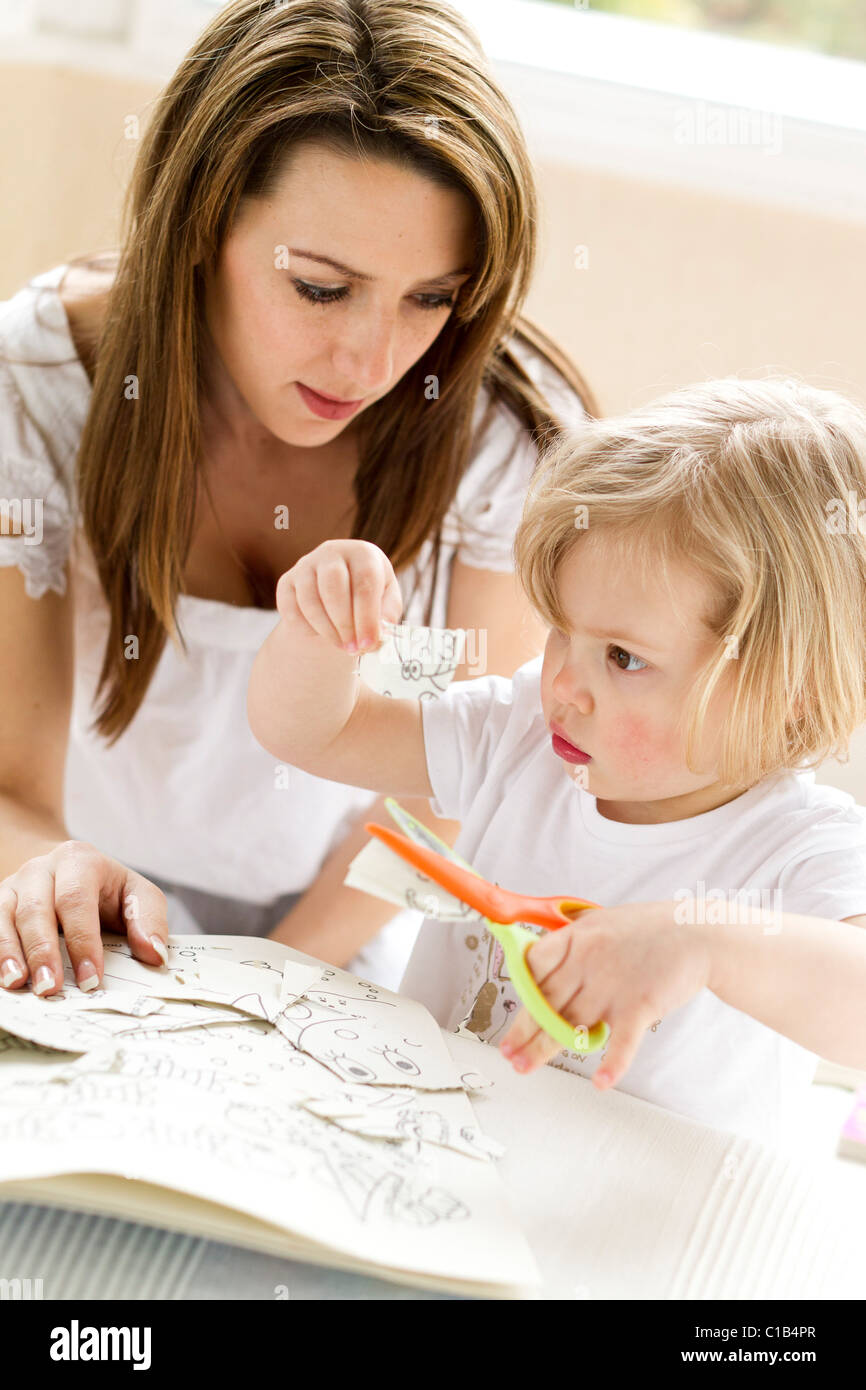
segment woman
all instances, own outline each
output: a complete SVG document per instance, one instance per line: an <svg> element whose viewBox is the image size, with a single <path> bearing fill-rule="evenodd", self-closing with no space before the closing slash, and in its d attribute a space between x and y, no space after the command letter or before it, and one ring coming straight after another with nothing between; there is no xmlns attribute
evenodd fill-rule
<svg viewBox="0 0 866 1390"><path fill-rule="evenodd" d="M510 547L539 445L595 407L577 370L519 315L535 252L536 201L527 154L512 109L493 81L475 36L455 10L434 0L322 0L262 8L257 0L238 0L220 10L166 86L144 137L127 196L121 250L85 275L70 262L39 276L0 308L0 496L39 516L39 532L0 535L0 628L6 660L0 685L0 980L51 995L62 983L58 923L79 985L94 989L102 974L100 927L127 932L135 956L157 964L170 930L268 934L317 957L396 986L420 918L392 911L341 882L382 804L368 793L273 764L247 728L245 695L252 659L277 619L273 596L279 575L328 537L374 540L391 558L405 597L404 621L468 629L476 662L455 676L512 672L543 646L543 635L515 585ZM436 820L426 802L410 807L452 842L459 826Z"/></svg>

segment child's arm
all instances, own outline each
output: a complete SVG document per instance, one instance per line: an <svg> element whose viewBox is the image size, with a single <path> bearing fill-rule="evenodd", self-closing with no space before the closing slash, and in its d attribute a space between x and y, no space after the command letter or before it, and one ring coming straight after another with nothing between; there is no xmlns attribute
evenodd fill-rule
<svg viewBox="0 0 866 1390"><path fill-rule="evenodd" d="M838 921L802 914L780 913L766 931L759 925L738 922L702 927L711 949L708 987L719 998L830 1061L856 1068L866 1068L866 930L866 917Z"/></svg>
<svg viewBox="0 0 866 1390"><path fill-rule="evenodd" d="M403 600L391 564L379 547L361 540L332 540L320 545L280 577L275 594L280 619L255 658L248 687L247 714L252 734L273 755L316 776L399 796L434 796L427 770L419 701L378 696L361 681L355 656L345 648L350 641L373 648L380 642L380 619L400 620Z"/></svg>
<svg viewBox="0 0 866 1390"><path fill-rule="evenodd" d="M544 935L528 949L528 963L545 996L564 1018L588 1028L603 1018L612 1028L604 1063L592 1077L597 1088L616 1083L628 1069L648 1027L706 987L726 1003L830 1061L860 1069L866 1067L866 918L838 921L790 913L768 913L754 922L696 923L683 920L681 902L661 901L592 909L581 913L574 925ZM555 1055L561 1046L546 1036L524 1008L517 1014L499 1048L519 1071L532 1071Z"/></svg>

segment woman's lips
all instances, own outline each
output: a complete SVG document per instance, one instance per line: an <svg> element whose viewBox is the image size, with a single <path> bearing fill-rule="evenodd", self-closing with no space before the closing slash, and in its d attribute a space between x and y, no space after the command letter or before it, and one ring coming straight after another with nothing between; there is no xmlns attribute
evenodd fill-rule
<svg viewBox="0 0 866 1390"><path fill-rule="evenodd" d="M552 746L555 753L567 762L585 764L592 760L590 756L569 742L560 734L556 732L552 725Z"/></svg>
<svg viewBox="0 0 866 1390"><path fill-rule="evenodd" d="M312 412L321 418L334 419L341 419L346 418L356 412L363 403L363 398L355 401L343 402L330 399L313 390L302 383L296 382L296 386L303 401Z"/></svg>

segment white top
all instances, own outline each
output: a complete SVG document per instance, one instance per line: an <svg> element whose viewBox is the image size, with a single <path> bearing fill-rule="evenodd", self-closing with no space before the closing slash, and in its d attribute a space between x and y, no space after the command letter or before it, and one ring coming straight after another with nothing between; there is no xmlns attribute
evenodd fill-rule
<svg viewBox="0 0 866 1390"><path fill-rule="evenodd" d="M64 563L69 556L75 604L75 688L66 771L64 817L71 836L88 841L132 868L202 891L260 905L309 888L324 860L376 794L278 765L249 732L245 696L254 656L279 618L276 612L182 594L178 598L176 615L190 651L186 657L168 639L143 703L128 728L112 747L88 730L109 622L96 568L80 524L75 493L74 461L89 406L92 386L76 353L57 288L66 267L62 264L35 278L0 307L0 355L64 363L46 366L0 362L0 499L44 499L42 543L0 533L0 565L17 564L25 574L27 594L38 599L49 589L65 593ZM451 559L495 572L513 570L511 546L536 455L528 434L501 404L476 448L445 521L431 625L445 627ZM384 961L368 946L357 961L384 984L397 983L421 916L403 912ZM521 361L569 425L584 416L578 398L545 360L520 348ZM422 623L432 575L432 541L427 541L414 566L398 575L406 598L416 574L422 578L403 620ZM475 411L477 421L488 401L483 390ZM221 930L232 930L231 915Z"/></svg>
<svg viewBox="0 0 866 1390"><path fill-rule="evenodd" d="M712 921L712 898L752 888L756 907L837 919L866 914L866 810L843 791L815 783L814 771L776 773L725 805L691 818L658 824L624 824L601 816L594 797L571 778L550 745L540 698L541 656L521 666L511 681L496 675L453 683L439 699L421 703L434 813L463 822L455 850L485 877L509 889L531 895L577 895L603 905L691 898L697 920ZM795 1111L813 1078L817 1056L703 989L647 1033L618 1088L668 1109L773 1144L788 1142ZM465 1022L482 1041L500 1042L518 1005L498 944L479 925L424 919L400 989L426 1004L442 1026L455 1031ZM564 1050L548 1064L589 1078L597 1070L602 1053L583 1055Z"/></svg>

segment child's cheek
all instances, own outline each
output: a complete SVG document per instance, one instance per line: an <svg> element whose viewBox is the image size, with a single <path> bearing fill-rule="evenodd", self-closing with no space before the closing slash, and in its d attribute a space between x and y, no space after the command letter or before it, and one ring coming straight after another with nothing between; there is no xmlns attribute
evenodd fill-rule
<svg viewBox="0 0 866 1390"><path fill-rule="evenodd" d="M662 767L668 768L680 758L679 742L674 730L660 730L651 719L637 715L630 715L617 721L613 739L618 761L622 767L632 771L650 773Z"/></svg>

